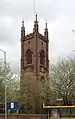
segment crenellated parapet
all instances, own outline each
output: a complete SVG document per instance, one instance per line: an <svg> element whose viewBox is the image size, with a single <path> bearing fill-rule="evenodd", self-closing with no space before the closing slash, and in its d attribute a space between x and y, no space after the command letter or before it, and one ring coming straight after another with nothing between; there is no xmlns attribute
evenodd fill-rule
<svg viewBox="0 0 75 119"><path fill-rule="evenodd" d="M47 42L49 42L47 38L41 34L39 33L38 32L38 37L44 41Z"/></svg>
<svg viewBox="0 0 75 119"><path fill-rule="evenodd" d="M25 40L31 39L35 36L33 35L35 34L32 33L28 34L25 36Z"/></svg>

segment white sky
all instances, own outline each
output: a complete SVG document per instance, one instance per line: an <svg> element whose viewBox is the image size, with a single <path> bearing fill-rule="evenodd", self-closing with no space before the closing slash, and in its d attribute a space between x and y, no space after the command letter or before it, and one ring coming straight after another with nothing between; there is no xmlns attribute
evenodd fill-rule
<svg viewBox="0 0 75 119"><path fill-rule="evenodd" d="M72 51L75 50L75 34L72 33L71 29L75 29L75 0L35 0L36 2L35 7L36 7L35 11L37 12L38 16L38 17L40 32L43 33L44 33L45 23L46 19L48 23L49 35L49 59L51 63L55 63L62 58L75 53ZM10 64L11 64L12 68L15 73L18 73L20 68L20 31L22 16L25 20L26 34L33 31L33 27L35 15L34 17L34 0L0 0L0 49L6 50L7 54L7 59ZM3 55L0 51L0 57L4 56Z"/></svg>

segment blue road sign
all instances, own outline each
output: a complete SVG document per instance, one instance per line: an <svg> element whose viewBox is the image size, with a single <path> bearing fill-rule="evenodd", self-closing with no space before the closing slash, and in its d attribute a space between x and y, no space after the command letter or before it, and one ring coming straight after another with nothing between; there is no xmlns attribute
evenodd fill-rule
<svg viewBox="0 0 75 119"><path fill-rule="evenodd" d="M18 102L7 102L7 110L17 110L18 108Z"/></svg>

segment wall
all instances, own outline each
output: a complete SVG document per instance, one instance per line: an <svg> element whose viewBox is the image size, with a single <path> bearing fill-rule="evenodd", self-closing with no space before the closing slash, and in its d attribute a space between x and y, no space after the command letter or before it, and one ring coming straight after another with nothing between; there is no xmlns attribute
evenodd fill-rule
<svg viewBox="0 0 75 119"><path fill-rule="evenodd" d="M13 114L11 115L7 115L7 119L47 119L47 116L45 115L34 114L30 115L23 114L19 114L15 115ZM0 114L0 119L5 119L5 115Z"/></svg>

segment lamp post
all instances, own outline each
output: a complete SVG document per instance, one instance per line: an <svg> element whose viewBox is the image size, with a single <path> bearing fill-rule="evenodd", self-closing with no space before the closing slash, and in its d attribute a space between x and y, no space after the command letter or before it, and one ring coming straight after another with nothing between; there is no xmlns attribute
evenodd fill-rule
<svg viewBox="0 0 75 119"><path fill-rule="evenodd" d="M7 97L6 92L6 52L4 50L0 49L0 51L4 53L4 75L5 87L5 119L7 119L7 99L6 95Z"/></svg>

